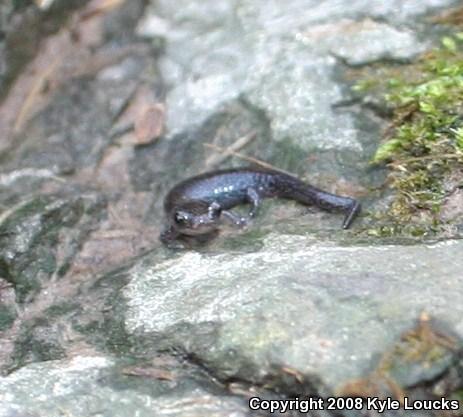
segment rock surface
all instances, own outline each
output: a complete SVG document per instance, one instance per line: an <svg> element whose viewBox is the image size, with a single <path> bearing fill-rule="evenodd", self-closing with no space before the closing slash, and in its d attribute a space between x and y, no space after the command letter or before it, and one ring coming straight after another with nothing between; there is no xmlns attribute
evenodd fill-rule
<svg viewBox="0 0 463 417"><path fill-rule="evenodd" d="M219 417L232 415L238 417L247 416L245 404L237 398L226 398L217 396L213 393L185 381L182 386L173 381L151 380L142 377L132 378L129 370L116 365L114 360L107 357L95 356L78 356L68 360L38 363L22 369L7 377L0 380L0 399L2 403L0 416L9 417L17 415L26 416L62 416L64 412L70 415L81 416L95 415L99 416L110 415L115 417L132 415L151 416L158 410L169 416L207 416ZM189 389L185 395L183 391L186 385Z"/></svg>
<svg viewBox="0 0 463 417"><path fill-rule="evenodd" d="M168 344L176 345L206 363L224 378L252 379L256 370L265 376L275 366L296 369L304 374L320 376L323 383L336 393L348 381L360 377L371 369L373 359L393 343L406 330L412 327L423 311L451 327L463 338L463 307L460 302L463 286L460 276L463 264L459 259L463 246L462 241L451 241L429 245L365 247L357 246L339 246L332 242L320 242L308 237L269 234L262 241L258 251L233 251L229 253L186 253L148 267L146 260L131 270L129 281L123 292L127 302L126 327L129 333L142 332L167 335Z"/></svg>
<svg viewBox="0 0 463 417"><path fill-rule="evenodd" d="M411 31L395 28L411 15L425 12L438 5L424 2L374 2L354 1L344 8L336 1L326 2L295 0L283 5L277 2L247 1L222 2L206 1L198 5L185 1L175 5L168 1L160 1L155 12L173 29L166 34L167 50L160 63L167 81L175 86L167 96L169 115L167 122L170 132L175 132L202 121L222 103L243 94L255 105L264 111L271 121L273 137L277 140L293 141L306 150L318 148L362 151L353 116L333 111L332 105L342 99L342 88L334 78L338 55L349 63L358 65L386 58L400 61L411 58L424 49ZM388 23L379 23L373 19L386 19ZM205 25L211 26L213 30L203 31ZM329 119L336 119L336 123L329 123Z"/></svg>
<svg viewBox="0 0 463 417"><path fill-rule="evenodd" d="M258 219L244 232L226 230L208 246L181 252L161 248L157 237L163 226L162 199L167 189L180 179L208 169L243 165L243 161L219 150L226 149L269 162L327 190L360 198L365 211L388 201L370 190L383 184L383 171L368 166L385 124L380 113L353 103L347 69L389 61L398 66L433 45L437 31L427 17L458 3L450 0L339 1L185 0L91 2L73 14L68 11L54 20L50 13L65 2L57 1L39 13L30 2L35 18L53 21L38 49L19 67L26 70L3 82L12 67L7 54L15 2L0 6L0 22L7 22L7 35L0 43L0 79L0 91L10 91L0 104L0 122L5 139L0 151L0 416L195 416L240 417L308 415L294 410L281 414L249 409L248 398L287 399L296 397L340 395L463 400L463 322L462 241L389 241L360 235L361 217L350 232L340 230L341 216L287 202L266 202ZM376 412L312 410L310 417L375 416ZM436 410L411 412L387 412L384 416L438 416ZM458 193L448 203L446 215L453 220ZM156 108L156 121L149 118Z"/></svg>

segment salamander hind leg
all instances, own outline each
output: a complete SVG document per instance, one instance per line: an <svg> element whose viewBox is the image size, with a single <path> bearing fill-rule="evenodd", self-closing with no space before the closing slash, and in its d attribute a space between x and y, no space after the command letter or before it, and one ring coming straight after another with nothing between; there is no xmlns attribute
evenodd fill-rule
<svg viewBox="0 0 463 417"><path fill-rule="evenodd" d="M247 219L238 215L237 214L227 210L223 210L221 213L222 217L226 218L226 219L230 220L233 225L239 227L239 228L246 227L249 223Z"/></svg>
<svg viewBox="0 0 463 417"><path fill-rule="evenodd" d="M209 205L208 210L209 215L212 219L214 218L218 218L220 215L222 211L222 207L221 206L218 202L214 201Z"/></svg>
<svg viewBox="0 0 463 417"><path fill-rule="evenodd" d="M259 210L259 209L261 202L261 198L257 190L251 187L246 190L247 195L246 196L247 200L252 206L250 212L249 210L249 215L251 218L256 216Z"/></svg>

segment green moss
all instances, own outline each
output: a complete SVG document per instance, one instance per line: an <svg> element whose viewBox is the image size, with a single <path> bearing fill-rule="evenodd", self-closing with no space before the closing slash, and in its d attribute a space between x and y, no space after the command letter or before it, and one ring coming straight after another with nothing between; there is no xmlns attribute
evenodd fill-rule
<svg viewBox="0 0 463 417"><path fill-rule="evenodd" d="M463 37L458 34L452 37L447 36L442 39L442 45L435 50L426 54L415 63L402 68L399 73L398 67L390 68L389 76L383 77L384 81L374 83L363 80L354 90L363 92L365 86L370 86L369 94L384 94L385 105L392 110L392 120L383 142L379 146L371 161L375 164L387 164L390 169L387 182L394 191L394 197L387 211L374 215L384 223L376 230L370 230L372 234L390 236L396 234L422 235L439 231L444 223L440 216L443 200L458 184L452 184L452 179L463 169Z"/></svg>
<svg viewBox="0 0 463 417"><path fill-rule="evenodd" d="M61 359L65 357L65 350L63 346L58 333L49 326L46 319L40 318L22 324L17 338L14 345L14 351L11 357L11 362L8 367L7 371L8 373L20 368L26 364L30 363Z"/></svg>
<svg viewBox="0 0 463 417"><path fill-rule="evenodd" d="M450 399L455 399L461 402L463 402L463 390L458 390L450 396L452 398Z"/></svg>
<svg viewBox="0 0 463 417"><path fill-rule="evenodd" d="M46 310L45 314L48 320L60 318L66 314L71 313L71 314L79 310L79 305L74 302L67 301L59 303L53 305L46 309Z"/></svg>

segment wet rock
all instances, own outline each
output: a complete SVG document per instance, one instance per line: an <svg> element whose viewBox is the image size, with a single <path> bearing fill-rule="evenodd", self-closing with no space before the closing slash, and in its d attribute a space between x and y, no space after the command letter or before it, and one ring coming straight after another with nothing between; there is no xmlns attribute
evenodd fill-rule
<svg viewBox="0 0 463 417"><path fill-rule="evenodd" d="M101 212L103 200L95 195L78 195L74 197L63 198L48 196L39 197L25 202L3 214L0 225L0 275L7 281L14 285L18 300L22 302L28 297L40 291L43 285L54 276L57 278L64 274L70 262L77 252L83 239L97 222Z"/></svg>
<svg viewBox="0 0 463 417"><path fill-rule="evenodd" d="M126 327L129 332L143 332L163 335L163 344L174 345L199 358L223 378L239 377L257 381L274 366L293 368L306 375L317 375L334 393L348 380L359 377L370 369L372 359L395 340L406 329L412 327L422 310L448 324L461 337L463 333L459 300L463 291L459 277L462 266L457 255L461 250L461 242L457 241L425 246L343 247L328 243L323 244L307 237L272 234L263 239L261 250L246 252L236 250L230 253L202 253L188 252L162 262L154 262L152 268L143 263L131 269L131 280L123 291L127 301Z"/></svg>
<svg viewBox="0 0 463 417"><path fill-rule="evenodd" d="M49 317L44 317L36 320L25 321L19 332L9 364L3 371L8 373L25 365L30 363L54 360L66 357L65 340L66 336L62 333L65 332L65 326L49 326L50 321Z"/></svg>
<svg viewBox="0 0 463 417"><path fill-rule="evenodd" d="M43 362L27 366L5 377L0 377L0 400L2 404L0 416L9 417L17 415L57 417L65 414L84 417L91 415L110 415L116 417L133 416L135 411L139 416L153 416L153 411L158 415L184 417L182 416L244 417L250 415L246 403L237 397L221 395L210 386L203 386L192 378L183 377L178 380L167 378L167 374L155 373L145 366L145 372L135 372L135 367L128 368L111 358L94 356L77 356L69 360Z"/></svg>

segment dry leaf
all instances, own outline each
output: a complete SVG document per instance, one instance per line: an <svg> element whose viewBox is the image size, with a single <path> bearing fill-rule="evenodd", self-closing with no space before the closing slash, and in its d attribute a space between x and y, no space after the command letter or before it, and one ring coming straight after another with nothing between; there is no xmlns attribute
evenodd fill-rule
<svg viewBox="0 0 463 417"><path fill-rule="evenodd" d="M135 128L136 144L149 144L163 134L165 117L165 108L163 104L157 103L147 108L141 116L135 122Z"/></svg>

